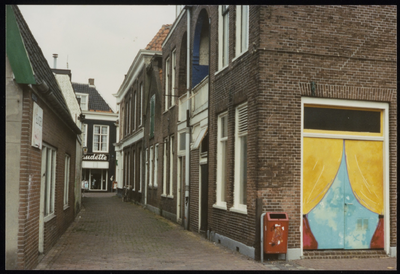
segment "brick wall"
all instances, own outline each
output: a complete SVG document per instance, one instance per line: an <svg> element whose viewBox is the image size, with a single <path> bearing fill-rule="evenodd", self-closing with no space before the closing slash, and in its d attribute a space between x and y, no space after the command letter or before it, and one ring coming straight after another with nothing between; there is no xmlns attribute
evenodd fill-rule
<svg viewBox="0 0 400 274"><path fill-rule="evenodd" d="M39 220L40 200L41 174L41 157L42 151L31 146L32 116L33 107L32 94L31 90L25 89L23 103L23 117L21 133L21 167L20 190L19 217L18 250L18 269L31 269L37 265L38 261ZM45 223L44 234L44 253L47 253L74 219L74 183L76 143L76 135L66 125L48 106L38 94L38 104L43 110L43 142L49 144L57 149L56 170L55 199L55 217L51 220ZM64 184L64 160L66 152L70 157L69 208L63 210Z"/></svg>
<svg viewBox="0 0 400 274"><path fill-rule="evenodd" d="M263 211L286 211L289 216L289 248L300 248L301 235L299 228L301 221L300 203L301 189L301 97L312 95L308 85L313 80L316 84L315 97L389 102L390 193L391 245L396 246L397 214L394 208L397 204L397 176L396 172L397 154L397 122L395 114L397 110L396 70L396 7L378 6L250 6L250 16L249 51L233 61L234 53L235 9L230 6L230 61L228 67L215 75L218 63L218 14L216 5L210 8L211 24L210 102L209 109L210 120L209 177L209 229L255 248L259 257L259 217ZM248 101L248 174L247 215L212 208L216 200L215 196L217 139L217 114L228 110L228 160L227 207L232 207L234 179L234 108L243 101ZM257 210L257 203L262 208Z"/></svg>
<svg viewBox="0 0 400 274"><path fill-rule="evenodd" d="M289 247L300 247L301 234L298 228L301 221L300 205L301 155L301 96L312 96L309 84L313 80L316 84L315 97L384 102L389 102L390 146L390 200L391 208L397 204L394 187L397 183L396 167L397 155L397 133L393 130L397 123L394 113L397 109L396 75L397 71L395 63L396 55L395 29L396 7L340 6L276 6L260 8L260 17L265 19L265 23L261 25L260 44L256 46L257 51L253 54L259 54L259 67L260 89L258 115L260 120L259 143L259 191L263 201L263 211L287 211L290 219L289 232ZM396 211L392 210L390 214L391 222L391 245L396 245L396 236L392 233L397 230L395 219Z"/></svg>

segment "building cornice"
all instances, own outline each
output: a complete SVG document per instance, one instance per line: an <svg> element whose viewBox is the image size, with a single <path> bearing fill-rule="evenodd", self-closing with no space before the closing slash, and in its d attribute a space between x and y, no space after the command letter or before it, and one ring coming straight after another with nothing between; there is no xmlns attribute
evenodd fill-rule
<svg viewBox="0 0 400 274"><path fill-rule="evenodd" d="M133 82L137 77L138 75L145 63L145 57L147 56L151 56L162 53L159 51L154 51L150 50L140 49L134 60L131 65L126 76L117 93L113 94L113 96L117 98L116 99L117 105L121 101L124 96L129 89Z"/></svg>

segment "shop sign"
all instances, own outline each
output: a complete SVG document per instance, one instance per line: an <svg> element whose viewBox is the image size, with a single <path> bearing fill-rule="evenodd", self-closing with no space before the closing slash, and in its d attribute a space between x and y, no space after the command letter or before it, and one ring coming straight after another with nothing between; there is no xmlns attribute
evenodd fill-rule
<svg viewBox="0 0 400 274"><path fill-rule="evenodd" d="M96 161L106 161L108 160L108 156L105 154L88 154L83 157L83 160Z"/></svg>
<svg viewBox="0 0 400 274"><path fill-rule="evenodd" d="M43 113L43 109L39 107L39 105L38 104L34 102L33 105L33 110L32 129L32 139L31 144L32 146L37 148L42 149L42 129Z"/></svg>

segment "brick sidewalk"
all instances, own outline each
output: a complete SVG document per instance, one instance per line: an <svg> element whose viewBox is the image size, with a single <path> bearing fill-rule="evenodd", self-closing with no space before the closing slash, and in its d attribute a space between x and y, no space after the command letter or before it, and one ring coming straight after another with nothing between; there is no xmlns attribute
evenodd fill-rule
<svg viewBox="0 0 400 274"><path fill-rule="evenodd" d="M40 270L173 270L267 270L272 269L240 254L220 247L194 233L184 230L179 226L132 203L124 203L112 193L85 193L83 200L84 209L79 213L75 221L57 243L43 259L35 269Z"/></svg>
<svg viewBox="0 0 400 274"><path fill-rule="evenodd" d="M322 270L397 270L396 258L366 259L297 260L288 262L276 261L260 263L205 239L198 234L184 230L182 227L139 206L132 203L124 203L112 193L85 193L82 209L73 223L50 251L37 266L35 270Z"/></svg>

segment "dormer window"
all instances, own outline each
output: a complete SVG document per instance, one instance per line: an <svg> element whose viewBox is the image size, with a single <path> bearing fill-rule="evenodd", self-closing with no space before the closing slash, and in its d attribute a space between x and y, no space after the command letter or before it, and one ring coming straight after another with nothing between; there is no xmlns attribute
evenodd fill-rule
<svg viewBox="0 0 400 274"><path fill-rule="evenodd" d="M81 110L86 110L87 112L88 108L88 94L76 93L76 97L81 108Z"/></svg>

